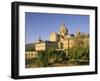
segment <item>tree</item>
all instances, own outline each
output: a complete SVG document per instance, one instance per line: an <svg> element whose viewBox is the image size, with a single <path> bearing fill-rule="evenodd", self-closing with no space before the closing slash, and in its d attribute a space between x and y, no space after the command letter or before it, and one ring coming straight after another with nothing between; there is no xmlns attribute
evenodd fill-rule
<svg viewBox="0 0 100 81"><path fill-rule="evenodd" d="M35 64L39 67L44 67L48 66L48 60L46 55L44 51L40 51L39 53L38 51L38 57L35 62Z"/></svg>
<svg viewBox="0 0 100 81"><path fill-rule="evenodd" d="M77 63L84 62L88 61L87 62L89 61L89 46L76 46L78 47L70 48L68 51L68 55L69 61L73 61L72 60Z"/></svg>

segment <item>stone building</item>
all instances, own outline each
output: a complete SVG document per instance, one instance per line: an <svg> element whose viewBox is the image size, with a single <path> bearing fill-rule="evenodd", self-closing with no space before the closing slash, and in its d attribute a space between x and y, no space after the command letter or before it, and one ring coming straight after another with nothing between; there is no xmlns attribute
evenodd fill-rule
<svg viewBox="0 0 100 81"><path fill-rule="evenodd" d="M69 31L67 27L66 28L64 23L62 23L59 30L59 33L54 32L50 34L49 41L57 42L58 44L58 49L67 49L73 47L75 43L74 42L72 38L75 36L70 34L69 35Z"/></svg>
<svg viewBox="0 0 100 81"><path fill-rule="evenodd" d="M42 41L37 43L36 42L35 49L37 51L44 51L49 48L57 49L58 47L58 46L57 42L49 41Z"/></svg>
<svg viewBox="0 0 100 81"><path fill-rule="evenodd" d="M78 31L74 34L70 34L68 29L65 25L63 22L61 25L58 33L54 32L50 33L49 40L44 41L40 39L42 38L39 38L39 40L36 44L35 42L35 51L33 52L26 52L26 58L31 58L35 57L38 51L45 51L47 49L52 48L56 50L62 50L74 47L77 43L77 37L80 37L82 35L87 35L85 34L84 34L79 31ZM87 38L81 39L84 43L85 46L88 42L89 45L89 37L85 37ZM76 42L75 40L76 38ZM35 55L32 55L33 54Z"/></svg>
<svg viewBox="0 0 100 81"><path fill-rule="evenodd" d="M25 52L25 58L28 59L32 59L37 57L37 53L39 52L33 51L28 51L30 52Z"/></svg>
<svg viewBox="0 0 100 81"><path fill-rule="evenodd" d="M63 22L61 25L58 33L54 32L51 33L49 37L49 40L47 41L42 41L42 40L35 44L35 47L36 51L45 51L47 49L53 47L51 48L58 49L66 49L74 47L76 43L75 44L74 38L79 36L82 34L80 33L82 32L78 31L74 34L69 34L69 30L68 29ZM87 42L88 39L89 38L85 39Z"/></svg>

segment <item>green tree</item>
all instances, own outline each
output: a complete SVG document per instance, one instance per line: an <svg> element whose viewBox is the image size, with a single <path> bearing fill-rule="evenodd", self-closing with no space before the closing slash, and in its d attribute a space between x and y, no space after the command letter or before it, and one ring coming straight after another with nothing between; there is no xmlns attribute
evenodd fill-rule
<svg viewBox="0 0 100 81"><path fill-rule="evenodd" d="M35 62L35 64L39 67L44 67L48 66L48 60L46 55L44 51L40 51L39 53L38 51L38 56L36 57L38 57Z"/></svg>
<svg viewBox="0 0 100 81"><path fill-rule="evenodd" d="M73 60L74 62L79 63L77 62L82 62L89 61L89 46L78 46L74 48L70 48L68 52L69 61Z"/></svg>

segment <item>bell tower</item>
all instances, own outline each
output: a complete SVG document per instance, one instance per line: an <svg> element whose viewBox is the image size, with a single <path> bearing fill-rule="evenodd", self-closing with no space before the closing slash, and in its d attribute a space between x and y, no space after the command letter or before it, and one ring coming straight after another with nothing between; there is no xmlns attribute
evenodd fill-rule
<svg viewBox="0 0 100 81"><path fill-rule="evenodd" d="M62 36L68 35L68 29L66 28L64 23L62 23L60 27L59 34Z"/></svg>

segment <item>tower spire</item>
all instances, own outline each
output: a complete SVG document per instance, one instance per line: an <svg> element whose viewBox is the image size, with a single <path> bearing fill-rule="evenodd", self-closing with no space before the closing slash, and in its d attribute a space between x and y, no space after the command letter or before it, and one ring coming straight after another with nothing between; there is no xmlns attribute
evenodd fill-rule
<svg viewBox="0 0 100 81"><path fill-rule="evenodd" d="M42 41L40 35L38 41L41 42Z"/></svg>
<svg viewBox="0 0 100 81"><path fill-rule="evenodd" d="M63 23L62 21L61 27L65 27L64 21Z"/></svg>
<svg viewBox="0 0 100 81"><path fill-rule="evenodd" d="M76 36L80 36L80 29L78 27L76 31Z"/></svg>
<svg viewBox="0 0 100 81"><path fill-rule="evenodd" d="M63 36L68 35L68 29L66 28L64 23L62 22L61 26L60 27L59 34Z"/></svg>

